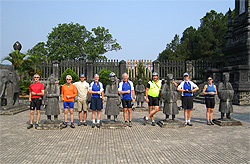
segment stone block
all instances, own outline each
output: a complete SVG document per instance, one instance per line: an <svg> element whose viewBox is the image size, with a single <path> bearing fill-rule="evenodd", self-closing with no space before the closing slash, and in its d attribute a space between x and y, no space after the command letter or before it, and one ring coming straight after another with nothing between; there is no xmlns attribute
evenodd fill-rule
<svg viewBox="0 0 250 164"><path fill-rule="evenodd" d="M240 121L230 118L232 119L223 118L225 119L213 119L213 121L216 125L223 126L242 126L242 123Z"/></svg>
<svg viewBox="0 0 250 164"><path fill-rule="evenodd" d="M183 123L183 122L180 121L175 119L176 120L161 120L157 122L158 125L163 128L180 128L185 127Z"/></svg>
<svg viewBox="0 0 250 164"><path fill-rule="evenodd" d="M104 129L121 129L126 128L122 125L124 124L120 121L102 121L101 124L101 128Z"/></svg>

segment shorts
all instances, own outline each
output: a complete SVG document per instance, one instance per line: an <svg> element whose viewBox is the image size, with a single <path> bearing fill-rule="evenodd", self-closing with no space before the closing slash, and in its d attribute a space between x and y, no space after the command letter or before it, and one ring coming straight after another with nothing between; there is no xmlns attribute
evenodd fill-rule
<svg viewBox="0 0 250 164"><path fill-rule="evenodd" d="M215 99L213 98L205 98L206 109L207 108L214 108L215 104Z"/></svg>
<svg viewBox="0 0 250 164"><path fill-rule="evenodd" d="M132 103L131 105L132 100L130 99L122 99L122 104L123 108L132 108Z"/></svg>
<svg viewBox="0 0 250 164"><path fill-rule="evenodd" d="M79 100L78 98L77 105L78 112L85 111L87 111L87 104L86 100Z"/></svg>
<svg viewBox="0 0 250 164"><path fill-rule="evenodd" d="M149 101L148 106L159 106L159 97L153 97L148 95L148 97Z"/></svg>
<svg viewBox="0 0 250 164"><path fill-rule="evenodd" d="M64 105L64 109L73 108L74 108L74 102L72 101L66 101L62 104Z"/></svg>
<svg viewBox="0 0 250 164"><path fill-rule="evenodd" d="M91 96L91 100L90 109L97 111L95 110L99 110L99 111L103 109L103 107L102 98L92 97Z"/></svg>
<svg viewBox="0 0 250 164"><path fill-rule="evenodd" d="M34 109L39 110L40 110L40 108L42 104L42 99L40 98L32 98L31 101L30 106L30 110L36 110Z"/></svg>
<svg viewBox="0 0 250 164"><path fill-rule="evenodd" d="M182 96L182 108L185 109L192 109L193 107L193 97L191 96Z"/></svg>

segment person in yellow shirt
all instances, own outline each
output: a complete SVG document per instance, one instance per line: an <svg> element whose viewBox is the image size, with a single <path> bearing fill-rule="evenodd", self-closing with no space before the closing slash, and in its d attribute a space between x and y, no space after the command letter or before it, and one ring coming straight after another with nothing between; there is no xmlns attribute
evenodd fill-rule
<svg viewBox="0 0 250 164"><path fill-rule="evenodd" d="M158 74L157 72L153 72L152 76L153 80L148 82L146 90L146 102L148 103L149 109L149 115L144 117L144 125L146 125L149 118L151 118L152 122L152 126L154 126L156 125L154 120L153 115L157 113L159 110L159 96L162 84L162 80L158 80ZM154 105L154 109L153 111L153 107Z"/></svg>
<svg viewBox="0 0 250 164"><path fill-rule="evenodd" d="M75 128L75 125L73 123L73 115L74 101L74 97L78 96L77 95L77 91L76 86L71 83L72 82L72 78L71 75L67 75L66 77L67 83L62 85L61 92L61 97L63 102L64 108L64 114L65 121L63 125L63 128L65 128L67 127L68 113L68 108L70 111L70 117L71 123L70 127L73 128Z"/></svg>

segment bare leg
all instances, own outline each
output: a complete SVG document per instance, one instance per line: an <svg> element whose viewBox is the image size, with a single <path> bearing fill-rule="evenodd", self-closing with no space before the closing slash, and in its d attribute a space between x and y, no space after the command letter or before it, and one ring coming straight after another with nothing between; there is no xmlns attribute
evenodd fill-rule
<svg viewBox="0 0 250 164"><path fill-rule="evenodd" d="M34 124L33 123L34 119L34 110L30 110L30 123Z"/></svg>
<svg viewBox="0 0 250 164"><path fill-rule="evenodd" d="M127 121L127 114L128 108L124 108L124 121Z"/></svg>
<svg viewBox="0 0 250 164"><path fill-rule="evenodd" d="M79 119L81 123L82 121L82 119L83 115L81 110L79 113Z"/></svg>
<svg viewBox="0 0 250 164"><path fill-rule="evenodd" d="M153 120L153 115L157 113L159 110L159 106L155 106L155 109L153 111L152 109L148 116L149 119L149 116L152 120L153 122L154 118Z"/></svg>
<svg viewBox="0 0 250 164"><path fill-rule="evenodd" d="M187 109L187 119L190 120L191 120L191 109Z"/></svg>
<svg viewBox="0 0 250 164"><path fill-rule="evenodd" d="M129 117L129 121L132 121L132 108L128 108Z"/></svg>
<svg viewBox="0 0 250 164"><path fill-rule="evenodd" d="M84 111L83 116L84 121L86 122L87 116L87 111Z"/></svg>
<svg viewBox="0 0 250 164"><path fill-rule="evenodd" d="M73 121L73 108L70 108L70 119L72 123Z"/></svg>
<svg viewBox="0 0 250 164"><path fill-rule="evenodd" d="M214 108L210 108L210 115L209 116L211 122L213 119L213 114Z"/></svg>
<svg viewBox="0 0 250 164"><path fill-rule="evenodd" d="M210 114L210 108L207 108L206 116L207 122L209 122Z"/></svg>
<svg viewBox="0 0 250 164"><path fill-rule="evenodd" d="M40 118L40 110L37 110L37 124L39 122Z"/></svg>
<svg viewBox="0 0 250 164"><path fill-rule="evenodd" d="M101 118L101 111L99 110L97 110L97 120L100 120Z"/></svg>
<svg viewBox="0 0 250 164"><path fill-rule="evenodd" d="M65 122L67 122L68 116L68 109L64 109L64 116Z"/></svg>
<svg viewBox="0 0 250 164"><path fill-rule="evenodd" d="M154 120L153 115L151 117L150 114L152 112L153 106L149 106L149 115L146 117L151 118L152 122Z"/></svg>
<svg viewBox="0 0 250 164"><path fill-rule="evenodd" d="M92 120L95 120L96 115L96 111L94 110L92 110Z"/></svg>
<svg viewBox="0 0 250 164"><path fill-rule="evenodd" d="M185 109L184 110L184 118L186 122L188 119L188 117L187 114L188 116L187 111L189 110Z"/></svg>

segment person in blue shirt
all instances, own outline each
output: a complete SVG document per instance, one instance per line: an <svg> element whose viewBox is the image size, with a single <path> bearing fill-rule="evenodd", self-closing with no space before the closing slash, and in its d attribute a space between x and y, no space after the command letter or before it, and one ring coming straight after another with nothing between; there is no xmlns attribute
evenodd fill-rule
<svg viewBox="0 0 250 164"><path fill-rule="evenodd" d="M215 104L215 95L217 94L217 90L215 84L214 86L212 77L208 77L208 84L204 86L203 91L204 96L205 94L205 100L207 111L206 115L207 121L207 125L214 125L214 123L212 121L213 117L213 113Z"/></svg>
<svg viewBox="0 0 250 164"><path fill-rule="evenodd" d="M128 126L131 127L132 127L132 101L135 102L135 95L133 82L129 81L128 79L128 75L129 74L125 73L123 75L123 81L119 83L118 92L120 94L122 94L122 105L124 109L124 122L125 120L124 126L128 125L127 124L127 111L129 114L129 122Z"/></svg>
<svg viewBox="0 0 250 164"><path fill-rule="evenodd" d="M191 119L191 111L193 107L193 92L194 92L200 89L199 88L194 82L189 80L189 75L188 73L184 73L184 81L181 82L176 90L182 92L182 107L184 110L185 124L184 122L185 127L187 125L192 126Z"/></svg>
<svg viewBox="0 0 250 164"><path fill-rule="evenodd" d="M90 84L89 89L89 93L92 94L91 99L90 109L92 110L92 121L93 119L92 128L96 127L95 126L95 122L96 112L97 110L97 125L96 123L97 128L100 128L101 110L103 109L104 97L104 90L103 85L100 81L99 83L99 76L100 75L96 74L94 76L94 81Z"/></svg>

